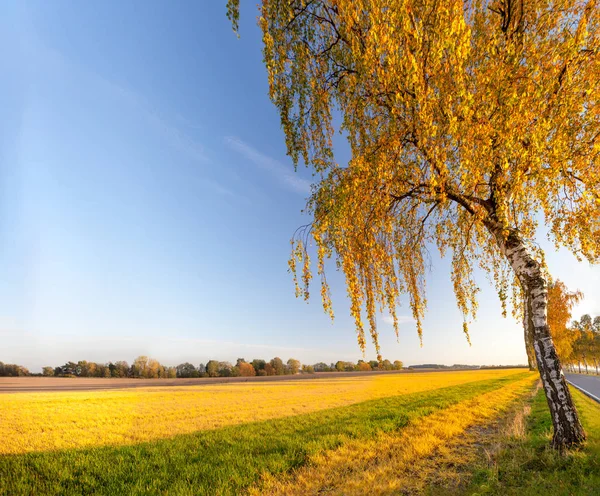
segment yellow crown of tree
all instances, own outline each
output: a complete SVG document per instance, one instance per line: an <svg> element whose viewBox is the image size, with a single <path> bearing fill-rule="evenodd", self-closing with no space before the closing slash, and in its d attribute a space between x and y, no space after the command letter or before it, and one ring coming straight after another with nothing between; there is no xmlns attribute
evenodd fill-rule
<svg viewBox="0 0 600 496"><path fill-rule="evenodd" d="M490 273L504 306L511 293L523 310L528 347L536 357L555 423L554 446L578 444L584 437L550 337L546 315L547 277L542 253L533 243L538 222L542 220L554 242L595 263L600 255L600 47L599 14L595 1L554 0L450 1L416 0L263 0L259 22L262 29L270 97L280 111L288 152L296 165L301 160L315 172L315 182L307 207L314 221L294 235L290 269L301 274L297 292L307 298L312 271L307 246L312 238L317 248L317 267L324 309L332 312L324 262L332 256L344 274L360 345L364 350L366 326L378 351L377 309L388 309L398 332L396 309L401 294L408 294L419 336L426 304L425 277L428 247L435 244L442 254L451 253L453 286L458 306L464 316L464 331L477 309L477 287L472 276L475 265ZM337 129L347 137L352 157L346 165L336 163L332 138ZM228 1L228 13L236 30L239 17L238 0Z"/></svg>

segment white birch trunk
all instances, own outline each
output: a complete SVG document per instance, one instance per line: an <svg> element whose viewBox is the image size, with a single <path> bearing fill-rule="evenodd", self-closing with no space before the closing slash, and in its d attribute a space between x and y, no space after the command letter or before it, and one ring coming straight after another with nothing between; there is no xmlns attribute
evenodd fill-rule
<svg viewBox="0 0 600 496"><path fill-rule="evenodd" d="M524 337L529 368L532 371L537 370L537 366L534 347L533 342L534 328L533 323L529 309L528 299L525 295L523 306L523 315Z"/></svg>
<svg viewBox="0 0 600 496"><path fill-rule="evenodd" d="M585 440L585 434L571 396L551 337L547 319L547 309L548 299L547 284L541 267L517 232L512 231L505 237L500 226L488 221L487 226L496 239L501 250L508 260L520 282L524 291L528 321L532 321L533 343L538 368L552 418L554 430L552 445L558 449L579 445Z"/></svg>

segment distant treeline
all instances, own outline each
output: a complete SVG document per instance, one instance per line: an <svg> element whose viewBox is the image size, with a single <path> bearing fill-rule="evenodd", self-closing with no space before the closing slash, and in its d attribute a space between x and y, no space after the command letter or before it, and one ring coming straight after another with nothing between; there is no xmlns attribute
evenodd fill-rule
<svg viewBox="0 0 600 496"><path fill-rule="evenodd" d="M564 347L562 356L560 357L567 369L573 372L581 372L600 374L600 315L593 318L588 314L582 316L579 321L573 321L567 333L570 346Z"/></svg>
<svg viewBox="0 0 600 496"><path fill-rule="evenodd" d="M29 371L26 367L20 365L12 364L5 364L2 362L0 362L0 376L7 377L14 377L27 376L31 375Z"/></svg>
<svg viewBox="0 0 600 496"><path fill-rule="evenodd" d="M298 360L291 358L284 363L281 358L276 357L268 361L261 359L255 359L249 362L242 358L238 359L235 365L230 362L213 360L195 365L187 362L174 366L165 366L156 360L145 356L138 356L130 366L127 361L120 361L105 363L90 362L83 360L76 362L71 361L61 366L55 367L47 366L42 368L42 374L31 374L28 369L20 365L0 363L0 376L24 376L37 375L61 377L140 378L179 378L261 376L290 375L301 373L328 372L342 372L384 370L399 370L403 369L403 363L398 360L394 361L384 360L380 362L359 360L357 363L344 361L328 364L321 362L311 365L304 365Z"/></svg>

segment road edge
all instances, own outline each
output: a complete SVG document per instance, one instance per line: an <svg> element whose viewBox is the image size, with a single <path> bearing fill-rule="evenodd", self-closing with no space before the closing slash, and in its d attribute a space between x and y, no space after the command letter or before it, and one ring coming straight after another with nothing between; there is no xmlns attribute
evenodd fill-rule
<svg viewBox="0 0 600 496"><path fill-rule="evenodd" d="M573 383L567 379L567 383L574 387L587 396L599 403L600 403L600 398L589 392L583 388Z"/></svg>

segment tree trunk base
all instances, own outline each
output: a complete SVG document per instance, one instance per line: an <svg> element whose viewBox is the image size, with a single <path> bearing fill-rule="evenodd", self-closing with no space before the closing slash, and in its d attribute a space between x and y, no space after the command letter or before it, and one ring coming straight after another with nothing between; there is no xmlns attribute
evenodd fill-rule
<svg viewBox="0 0 600 496"><path fill-rule="evenodd" d="M570 449L579 448L584 444L586 440L586 436L582 428L581 430L575 430L568 435L568 436L562 433L558 436L556 432L554 434L551 445L555 449L561 452L563 452Z"/></svg>

